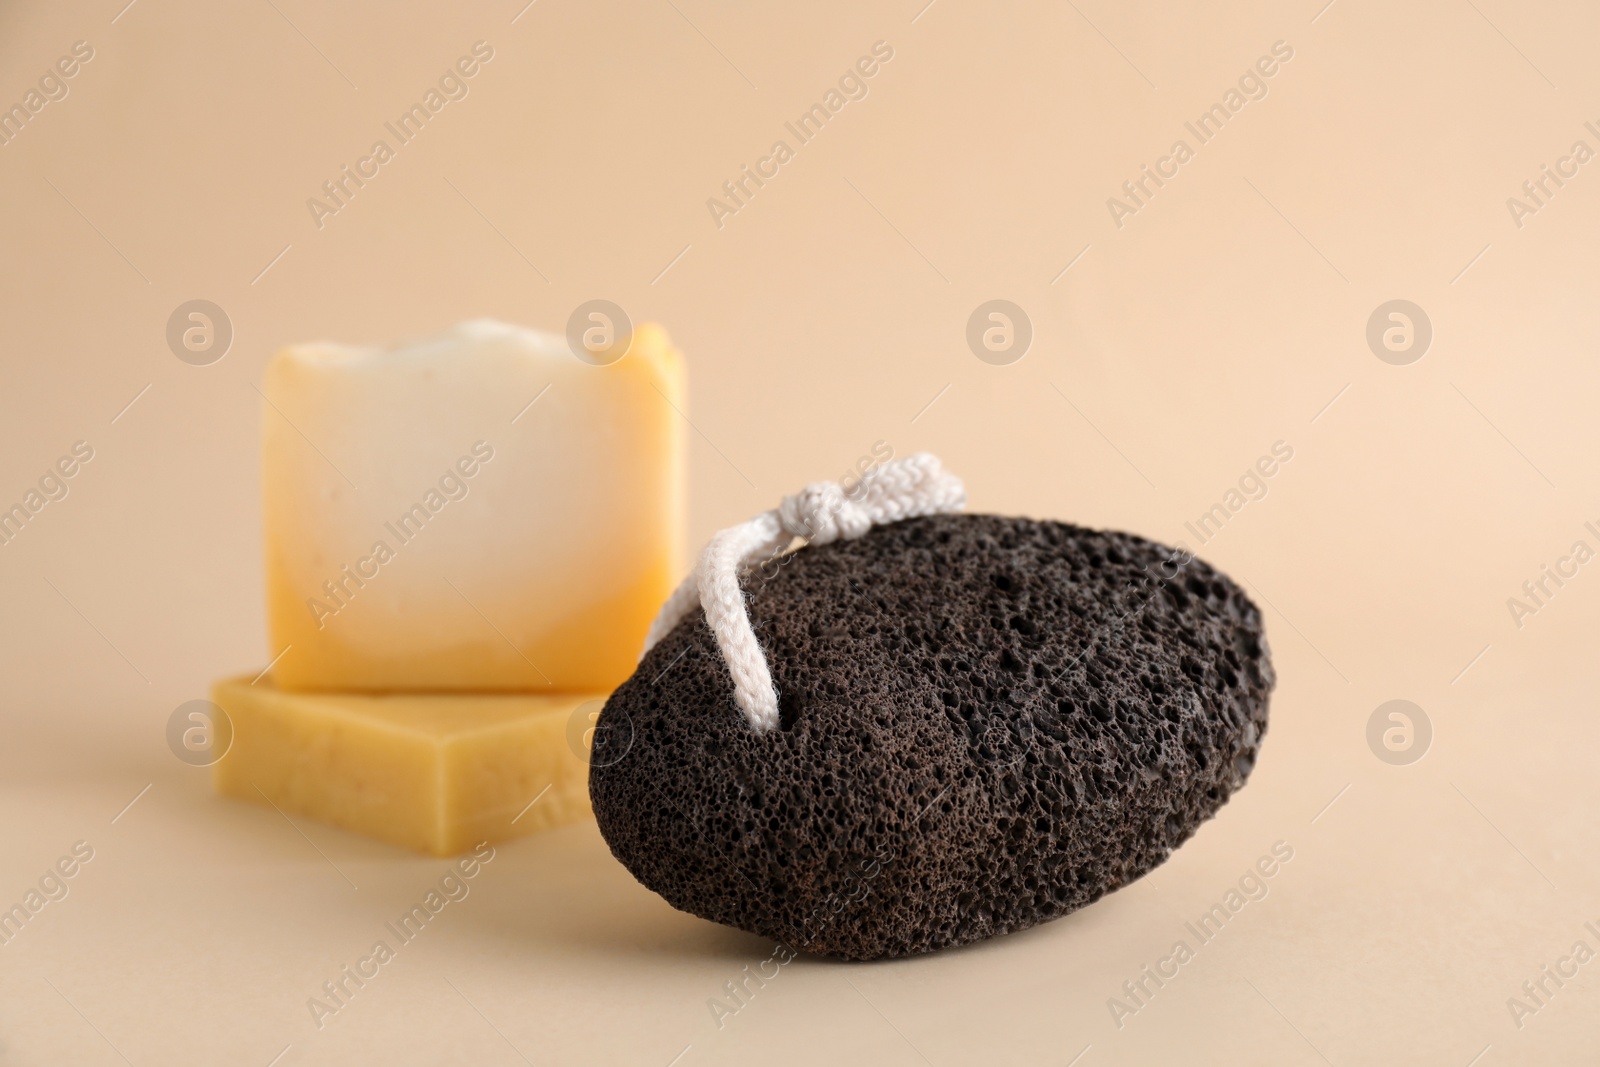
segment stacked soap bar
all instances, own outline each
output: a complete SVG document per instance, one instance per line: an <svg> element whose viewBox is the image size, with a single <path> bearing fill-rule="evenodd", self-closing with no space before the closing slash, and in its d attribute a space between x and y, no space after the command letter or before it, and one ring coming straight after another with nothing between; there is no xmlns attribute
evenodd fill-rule
<svg viewBox="0 0 1600 1067"><path fill-rule="evenodd" d="M622 359L602 366L576 357L561 337L486 320L467 322L437 336L391 346L297 345L279 352L266 366L263 385L263 476L268 626L274 658L270 678L219 682L213 697L234 722L233 748L215 767L217 789L438 855L587 815L587 730L606 693L632 673L650 621L677 581L684 551L684 363L659 326L640 325Z"/></svg>
<svg viewBox="0 0 1600 1067"><path fill-rule="evenodd" d="M683 366L660 327L640 326L624 359L605 367L577 360L560 337L488 321L474 321L428 339L386 349L305 344L282 351L266 367L263 458L268 616L274 654L292 645L273 669L278 685L291 690L596 690L612 688L632 673L649 623L671 589L684 548Z"/></svg>
<svg viewBox="0 0 1600 1067"><path fill-rule="evenodd" d="M280 807L398 845L438 855L456 854L482 841L503 839L589 817L585 737L604 696L586 695L289 693L244 677L217 683L212 696L234 724L233 748L215 769L217 791L257 803L267 798Z"/></svg>

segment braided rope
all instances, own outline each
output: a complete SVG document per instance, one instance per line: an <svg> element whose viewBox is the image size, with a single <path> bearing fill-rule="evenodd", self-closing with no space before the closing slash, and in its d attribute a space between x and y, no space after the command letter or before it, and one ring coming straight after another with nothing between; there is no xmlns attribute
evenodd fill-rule
<svg viewBox="0 0 1600 1067"><path fill-rule="evenodd" d="M645 653L698 606L702 608L734 683L735 701L757 732L769 730L778 724L778 698L765 655L751 625L739 577L749 568L781 555L797 537L815 545L859 538L874 526L916 517L962 510L967 500L962 480L944 471L938 458L926 452L886 463L866 474L852 496L835 482L817 482L783 499L779 507L714 535L701 554L695 569L664 602L645 639Z"/></svg>

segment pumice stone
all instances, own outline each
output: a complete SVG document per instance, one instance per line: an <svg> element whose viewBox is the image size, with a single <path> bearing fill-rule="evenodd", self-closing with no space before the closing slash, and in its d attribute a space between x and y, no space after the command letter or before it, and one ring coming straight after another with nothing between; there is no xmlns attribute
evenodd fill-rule
<svg viewBox="0 0 1600 1067"><path fill-rule="evenodd" d="M1021 930L1080 908L1156 868L1246 781L1260 749L1274 677L1259 610L1230 579L1190 555L1132 535L1022 518L957 514L966 493L933 457L921 454L883 465L848 493L833 484L816 484L775 511L717 535L661 615L637 671L610 698L596 723L589 774L594 813L609 848L637 879L679 909L811 952L858 960L912 955Z"/></svg>

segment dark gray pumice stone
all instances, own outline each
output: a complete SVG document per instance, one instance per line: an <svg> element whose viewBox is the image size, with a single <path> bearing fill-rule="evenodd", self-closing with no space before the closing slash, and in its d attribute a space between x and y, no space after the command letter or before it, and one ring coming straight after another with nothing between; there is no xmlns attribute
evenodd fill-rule
<svg viewBox="0 0 1600 1067"><path fill-rule="evenodd" d="M1260 611L1230 579L1195 558L1138 537L1053 522L980 515L940 515L877 527L858 540L808 547L753 571L743 580L751 617L780 694L781 728L756 734L734 702L731 679L700 611L689 616L645 656L635 674L612 694L596 724L589 789L600 830L615 856L644 884L679 909L808 951L852 959L906 956L1021 930L1082 907L1157 867L1246 781L1261 746L1274 679Z"/></svg>

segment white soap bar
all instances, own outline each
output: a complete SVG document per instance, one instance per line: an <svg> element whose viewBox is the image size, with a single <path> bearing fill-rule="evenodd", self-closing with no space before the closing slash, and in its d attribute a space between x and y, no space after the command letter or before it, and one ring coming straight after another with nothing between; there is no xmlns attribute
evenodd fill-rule
<svg viewBox="0 0 1600 1067"><path fill-rule="evenodd" d="M579 360L557 336L480 319L435 336L391 346L297 345L278 352L266 367L263 388L263 468L267 598L274 680L284 690L610 690L632 672L649 622L681 573L684 561L684 363L659 326L638 326L626 356L606 366Z"/></svg>

